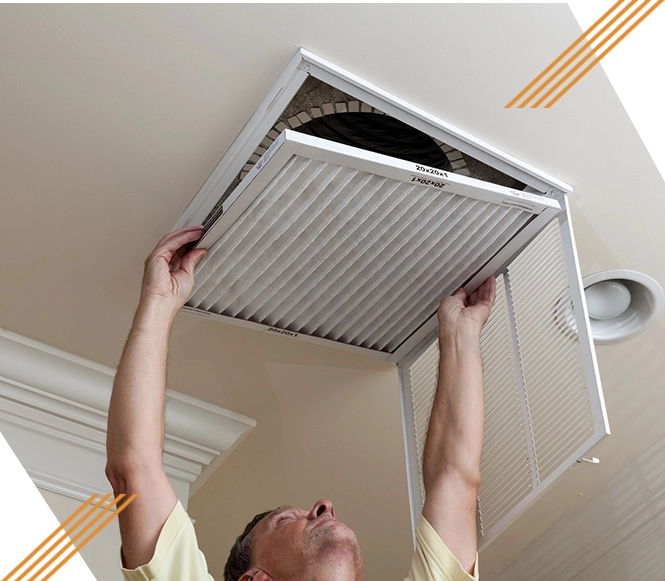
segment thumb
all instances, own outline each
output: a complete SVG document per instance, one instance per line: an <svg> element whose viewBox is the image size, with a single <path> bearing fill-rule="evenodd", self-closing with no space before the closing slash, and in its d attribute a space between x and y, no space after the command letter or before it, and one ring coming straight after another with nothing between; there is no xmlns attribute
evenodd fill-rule
<svg viewBox="0 0 665 581"><path fill-rule="evenodd" d="M207 249L196 249L187 253L183 258L180 265L180 269L192 275L195 267L202 257L207 254Z"/></svg>
<svg viewBox="0 0 665 581"><path fill-rule="evenodd" d="M463 299L461 300L466 300L467 294L463 287L461 287L455 291L452 296L453 296Z"/></svg>

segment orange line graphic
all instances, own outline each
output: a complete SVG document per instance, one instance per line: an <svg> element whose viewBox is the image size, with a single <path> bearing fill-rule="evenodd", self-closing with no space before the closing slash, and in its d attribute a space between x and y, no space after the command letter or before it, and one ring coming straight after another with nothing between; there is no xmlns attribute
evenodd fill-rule
<svg viewBox="0 0 665 581"><path fill-rule="evenodd" d="M593 62L585 69L570 82L570 84L545 106L545 109L549 109L555 103L569 91L567 90L572 87L585 75L594 67L599 63L598 57L594 55Z"/></svg>
<svg viewBox="0 0 665 581"><path fill-rule="evenodd" d="M595 54L591 53L585 57L556 82L557 83L530 107L534 108L537 107L555 91L578 69L589 60L589 57L593 57L594 60L598 60Z"/></svg>
<svg viewBox="0 0 665 581"><path fill-rule="evenodd" d="M65 525L61 525L62 528L68 535L75 531L78 527L82 525L86 520L97 508L92 502L92 496L82 504L90 509L77 519L68 530L65 530ZM111 496L112 495L108 494L102 497L99 501L100 505L107 500Z"/></svg>
<svg viewBox="0 0 665 581"><path fill-rule="evenodd" d="M64 528L73 520L77 517L80 512L85 509L86 506L99 496L99 494L94 494L80 506L71 514L69 516L66 521L59 525ZM109 493L107 496L111 496Z"/></svg>
<svg viewBox="0 0 665 581"><path fill-rule="evenodd" d="M586 50L589 48L589 44L585 42L576 53L568 59L550 75L549 75L545 81L538 86L537 90L533 91L530 97L524 101L519 106L520 109L526 105L531 99L535 99L537 95L559 76L572 62ZM535 104L531 107L538 107L542 100ZM546 99L549 95L549 92L545 97ZM582 60L584 61L589 55Z"/></svg>
<svg viewBox="0 0 665 581"><path fill-rule="evenodd" d="M98 520L104 516L104 514L111 510L112 507L116 505L119 500L121 500L124 495L125 494L121 494L116 497L114 501L102 508L102 502L100 500L99 504L95 505L95 509L101 508L101 510L98 515L94 518L84 527L83 527L75 537L70 540L74 543L80 539Z"/></svg>
<svg viewBox="0 0 665 581"><path fill-rule="evenodd" d="M546 109L552 106L598 63L609 64L665 64L665 42L663 42L663 27L665 23L665 2L661 0L608 0L606 8L601 8L599 14L591 19L591 24L584 24L584 33L572 44L549 66L532 81L512 100L504 107L511 108L524 97L530 94L518 107L524 107L560 75L569 64L586 49L591 47L592 60L589 64L589 56L584 57L576 67L568 73L555 85L532 105L532 109L538 107L550 97L579 68L585 64L589 65L544 106ZM557 67L562 60L585 38L584 46L563 64Z"/></svg>
<svg viewBox="0 0 665 581"><path fill-rule="evenodd" d="M614 5L585 32L574 42L530 83L504 107L506 108L510 108L541 79L576 46L581 42L586 39L586 35L591 32L617 7L625 0L618 0Z"/></svg>
<svg viewBox="0 0 665 581"><path fill-rule="evenodd" d="M107 517L88 537L80 544L76 547L79 551L89 543L97 534L100 531L124 510L125 510L138 495L139 494L132 494L121 506ZM125 496L122 494L118 496Z"/></svg>
<svg viewBox="0 0 665 581"><path fill-rule="evenodd" d="M3 557L0 561L0 579L20 579L24 581L42 581L46 579L57 579L63 581L73 581L73 577L88 577L88 569L82 568L78 552L100 532L108 523L122 512L138 495L132 494L128 499L125 494L119 494L115 499L111 493L101 497L97 494L93 494L62 523L50 528L34 527L0 528L0 545ZM85 527L72 539L68 537L81 526ZM95 511L99 511L90 522L85 522ZM108 498L112 499L108 506L102 506ZM121 499L125 499L121 506L117 506ZM91 533L90 529L101 520ZM115 505L115 511L110 512Z"/></svg>

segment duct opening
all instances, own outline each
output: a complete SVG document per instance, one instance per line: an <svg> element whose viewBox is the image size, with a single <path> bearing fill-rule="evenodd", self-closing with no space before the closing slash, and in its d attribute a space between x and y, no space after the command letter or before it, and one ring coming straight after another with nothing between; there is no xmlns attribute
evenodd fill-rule
<svg viewBox="0 0 665 581"><path fill-rule="evenodd" d="M203 222L205 232L221 216L223 203L236 188L271 145L286 128L390 156L500 185L516 190L525 190L526 184L392 117L364 102L310 75L304 82L294 97L287 105L277 121L261 142ZM411 155L420 152L426 155L428 159L417 159ZM403 145L402 136L412 145ZM313 131L329 133L327 136ZM382 116L382 123L376 120Z"/></svg>
<svg viewBox="0 0 665 581"><path fill-rule="evenodd" d="M337 113L311 120L299 126L295 130L302 133L399 159L433 167L446 171L452 171L452 166L445 153L430 136L394 118L374 113Z"/></svg>

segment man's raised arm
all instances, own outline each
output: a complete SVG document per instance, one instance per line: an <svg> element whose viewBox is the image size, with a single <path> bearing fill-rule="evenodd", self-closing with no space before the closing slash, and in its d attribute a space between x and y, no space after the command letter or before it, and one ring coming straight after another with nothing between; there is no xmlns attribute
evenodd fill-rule
<svg viewBox="0 0 665 581"><path fill-rule="evenodd" d="M495 299L496 279L491 277L469 296L461 289L452 296L443 299L438 310L440 358L438 383L430 420L423 460L423 475L426 498L422 514L467 572L471 572L475 562L477 549L476 506L480 477L480 466L483 438L484 408L483 374L480 347L480 336L482 328L488 318Z"/></svg>
<svg viewBox="0 0 665 581"><path fill-rule="evenodd" d="M177 501L175 493L162 467L165 421L166 367L170 329L176 314L188 299L193 287L193 271L198 260L205 254L205 250L199 249L186 252L187 244L200 238L203 229L198 226L179 230L164 236L146 260L140 301L115 378L108 416L106 474L116 494L138 494L137 498L118 517L121 535L124 566L131 569L148 563L152 557L161 529Z"/></svg>

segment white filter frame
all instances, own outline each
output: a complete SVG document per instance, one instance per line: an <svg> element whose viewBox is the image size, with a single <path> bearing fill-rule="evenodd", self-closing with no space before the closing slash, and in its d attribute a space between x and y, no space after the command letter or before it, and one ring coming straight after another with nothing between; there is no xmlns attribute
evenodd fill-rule
<svg viewBox="0 0 665 581"><path fill-rule="evenodd" d="M234 191L223 203L221 216L210 228L196 246L208 250L236 222L294 155L321 162L330 163L407 183L415 183L438 190L493 204L514 207L534 215L533 219L466 284L467 292L477 288L482 281L509 261L544 227L562 211L559 201L541 195L531 194L449 172L378 154L289 130L285 130L271 146ZM183 311L238 325L330 346L338 347L386 361L397 363L417 345L437 330L436 312L393 353L360 347L224 315L186 306Z"/></svg>

